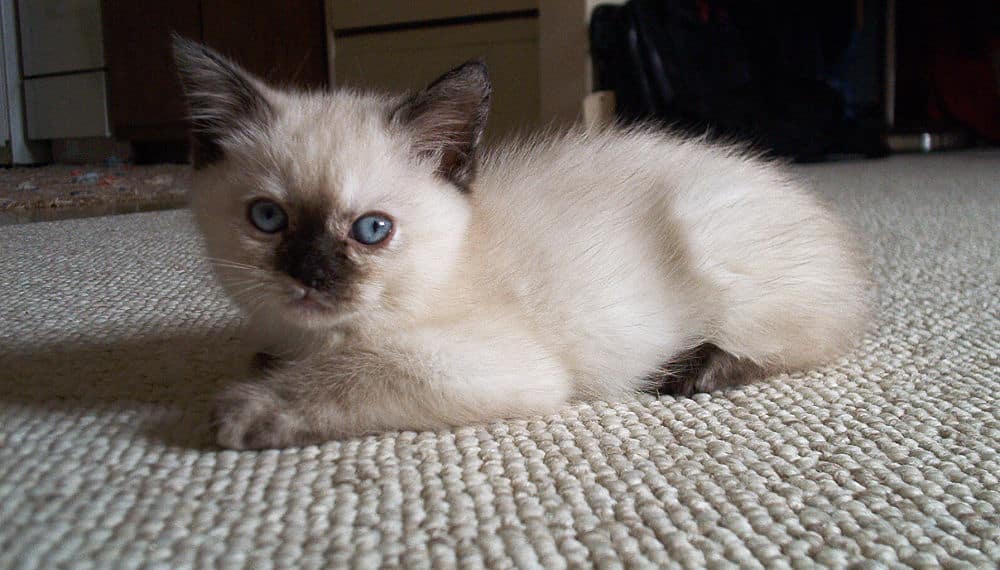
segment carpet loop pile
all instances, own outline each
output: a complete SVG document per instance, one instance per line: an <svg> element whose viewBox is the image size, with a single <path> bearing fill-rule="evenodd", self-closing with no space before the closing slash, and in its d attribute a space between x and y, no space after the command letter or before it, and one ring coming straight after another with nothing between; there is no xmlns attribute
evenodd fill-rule
<svg viewBox="0 0 1000 570"><path fill-rule="evenodd" d="M740 390L685 399L641 397L631 401L574 404L555 416L421 433L390 433L293 450L254 452L223 451L211 446L208 401L221 384L246 374L250 355L236 340L239 320L206 271L188 213L173 211L0 227L0 567L9 568L601 568L848 567L995 568L1000 564L1000 246L1000 154L980 152L798 168L868 237L878 289L878 317L854 353L821 369L778 377Z"/></svg>

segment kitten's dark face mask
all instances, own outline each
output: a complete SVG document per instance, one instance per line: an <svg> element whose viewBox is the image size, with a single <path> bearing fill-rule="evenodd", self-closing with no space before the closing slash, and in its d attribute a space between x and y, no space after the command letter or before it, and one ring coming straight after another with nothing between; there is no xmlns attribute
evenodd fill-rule
<svg viewBox="0 0 1000 570"><path fill-rule="evenodd" d="M402 257L396 242L396 221L390 214L375 211L357 215L346 215L336 208L320 203L296 202L290 197L285 201L268 198L254 198L246 202L244 216L231 216L237 220L235 231L227 231L224 224L212 223L204 213L199 215L217 273L230 295L250 313L267 313L271 318L312 328L336 324L364 309L376 307ZM202 199L195 213L210 211L221 204L218 200ZM225 218L228 214L208 213L214 219Z"/></svg>
<svg viewBox="0 0 1000 570"><path fill-rule="evenodd" d="M347 252L352 240L361 246L376 247L391 238L391 221L385 216L381 217L386 228L383 232L370 228L376 224L362 223L366 228L365 240L371 243L362 243L352 230L347 237L333 235L327 229L323 219L312 213L303 213L303 220L296 230L285 235L277 249L275 259L277 268L307 288L335 297L344 296L349 293L349 284L358 278L363 268L348 257ZM362 219L373 218L371 214ZM372 235L382 240L372 239Z"/></svg>
<svg viewBox="0 0 1000 570"><path fill-rule="evenodd" d="M475 61L456 68L421 91L407 98L381 99L342 92L306 94L276 91L208 48L178 38L174 47L191 114L194 176L191 204L218 276L232 298L251 316L311 328L333 326L353 317L376 318L380 311L416 312L431 292L440 290L463 243L470 210L467 196L474 184L479 141L485 124L491 89L483 64Z"/></svg>
<svg viewBox="0 0 1000 570"><path fill-rule="evenodd" d="M366 213L354 220L347 231L338 231L336 225L332 227L324 209L316 206L299 208L297 214L290 216L281 205L269 200L257 200L248 207L248 219L255 228L263 233L275 235L277 240L272 263L274 270L293 280L291 307L308 310L323 311L351 303L357 293L354 285L368 280L366 266L354 250L373 250L388 246L393 239L394 223L390 215L379 212Z"/></svg>

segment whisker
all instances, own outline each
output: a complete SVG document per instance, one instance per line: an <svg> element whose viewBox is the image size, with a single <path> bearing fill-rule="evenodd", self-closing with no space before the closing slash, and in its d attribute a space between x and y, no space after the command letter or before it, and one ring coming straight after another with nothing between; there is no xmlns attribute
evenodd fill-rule
<svg viewBox="0 0 1000 570"><path fill-rule="evenodd" d="M206 257L206 260L214 265L223 267L240 268L242 269L264 271L262 267L233 260L224 258Z"/></svg>
<svg viewBox="0 0 1000 570"><path fill-rule="evenodd" d="M237 286L253 284L262 284L262 280L258 278L246 278L244 279L237 279L231 280L227 279L225 284L229 286Z"/></svg>
<svg viewBox="0 0 1000 570"><path fill-rule="evenodd" d="M239 266L240 265L231 265L219 263L213 263L213 266L217 268L229 269L242 271L246 271L252 273L264 273L264 270L256 268Z"/></svg>
<svg viewBox="0 0 1000 570"><path fill-rule="evenodd" d="M258 283L249 285L237 290L232 291L232 296L244 297L249 293L257 291L264 286L262 284Z"/></svg>

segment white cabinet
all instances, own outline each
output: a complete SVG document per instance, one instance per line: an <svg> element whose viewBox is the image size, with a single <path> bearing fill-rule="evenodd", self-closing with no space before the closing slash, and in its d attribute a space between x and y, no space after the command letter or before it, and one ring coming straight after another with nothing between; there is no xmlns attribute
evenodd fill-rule
<svg viewBox="0 0 1000 570"><path fill-rule="evenodd" d="M19 2L18 16L23 67L25 105L28 137L37 140L69 138L104 137L109 135L100 0L32 0Z"/></svg>
<svg viewBox="0 0 1000 570"><path fill-rule="evenodd" d="M27 110L29 139L54 139L110 136L107 118L106 80L104 71L96 71L27 79L24 87Z"/></svg>
<svg viewBox="0 0 1000 570"><path fill-rule="evenodd" d="M28 140L25 115L23 79L21 71L21 52L18 40L18 29L16 5L15 0L0 0L0 71L0 110L2 110L0 121L0 164L35 164L47 161L50 156L48 144Z"/></svg>
<svg viewBox="0 0 1000 570"><path fill-rule="evenodd" d="M100 0L30 0L18 2L23 71L26 77L104 68Z"/></svg>

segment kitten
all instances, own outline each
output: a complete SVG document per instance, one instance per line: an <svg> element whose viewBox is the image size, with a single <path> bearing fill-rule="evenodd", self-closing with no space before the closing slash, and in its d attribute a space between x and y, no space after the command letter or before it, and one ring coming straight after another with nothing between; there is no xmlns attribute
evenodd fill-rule
<svg viewBox="0 0 1000 570"><path fill-rule="evenodd" d="M852 235L829 212L782 171L735 148L676 138L649 128L574 130L485 151L480 146L492 88L484 64L472 61L449 72L418 93L396 98L336 89L333 93L302 93L272 88L206 47L177 38L174 49L191 112L194 177L191 206L222 286L246 313L249 328L264 353L258 378L229 387L218 399L215 414L218 444L235 449L293 446L384 430L423 429L553 413L573 399L626 397L642 389L687 394L738 385L776 372L811 367L839 355L858 337L865 324L866 275Z"/></svg>

